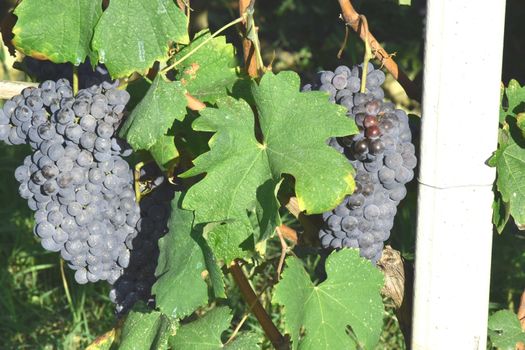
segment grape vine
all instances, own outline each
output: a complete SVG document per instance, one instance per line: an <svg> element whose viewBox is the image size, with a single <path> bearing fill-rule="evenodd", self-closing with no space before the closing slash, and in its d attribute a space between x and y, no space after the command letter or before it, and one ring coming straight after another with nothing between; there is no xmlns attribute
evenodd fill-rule
<svg viewBox="0 0 525 350"><path fill-rule="evenodd" d="M18 18L13 31L13 46L26 57L17 66L38 82L38 86L27 86L4 104L0 114L0 140L10 145L30 144L32 152L15 171L20 193L34 212L34 231L45 250L57 252L73 271L77 283L108 281L119 324L92 345L118 343L121 348L203 348L212 343L218 347L259 348L264 341L279 349L370 348L379 342L384 310L382 298L383 273L375 266L389 237L397 205L403 198L417 162L406 113L385 100L383 71L369 66L342 67L320 73L316 82L301 89L300 76L290 71L276 73L264 65L255 13L255 1L239 0L239 16L213 33L206 29L196 33L189 32L190 1L143 2L139 0L106 2L86 0L40 4L38 0L23 0L13 12ZM339 1L347 25L356 30L409 93L414 92L409 80L371 35L362 36L359 16L348 1ZM246 311L254 314L268 340L239 323L225 343L220 334L229 327L233 316L226 300L236 293L236 287L246 302ZM267 285L273 296L263 302L247 271L258 264L274 264L266 255L277 236L282 249ZM295 244L319 253L319 245L326 249L325 276L314 283L297 255ZM221 34L234 25L242 26L244 69L238 66L235 48ZM61 7L68 15L51 27L48 16ZM308 221L317 233L313 239L306 234ZM293 207L293 219L285 218L284 209ZM82 21L71 20L78 12L86 15ZM279 324L269 309L279 310ZM318 315L330 311L321 322ZM334 288L347 283L348 289Z"/></svg>

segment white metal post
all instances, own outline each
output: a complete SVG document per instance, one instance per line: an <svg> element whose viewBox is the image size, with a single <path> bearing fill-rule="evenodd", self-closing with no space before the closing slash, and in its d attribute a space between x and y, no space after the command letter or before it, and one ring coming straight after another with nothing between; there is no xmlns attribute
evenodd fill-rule
<svg viewBox="0 0 525 350"><path fill-rule="evenodd" d="M486 349L486 341L492 236L491 207L493 196L491 188L496 173L484 163L496 148L504 23L505 0L428 0L421 150L414 303L412 346L414 350Z"/></svg>

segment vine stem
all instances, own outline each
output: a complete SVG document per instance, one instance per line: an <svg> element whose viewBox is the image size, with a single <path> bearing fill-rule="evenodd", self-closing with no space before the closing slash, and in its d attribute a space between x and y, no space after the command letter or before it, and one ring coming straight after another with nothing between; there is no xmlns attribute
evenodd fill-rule
<svg viewBox="0 0 525 350"><path fill-rule="evenodd" d="M135 197L136 203L139 203L141 199L141 194L140 181L140 177L141 171L140 171L145 164L144 162L140 162L135 165L134 172L134 185Z"/></svg>
<svg viewBox="0 0 525 350"><path fill-rule="evenodd" d="M232 333L232 334L226 342L225 345L227 345L233 341L248 318L251 312L254 305L247 305L249 306L248 310L244 315L237 325ZM271 286L267 284L259 293L257 299L254 301L258 301L258 298Z"/></svg>
<svg viewBox="0 0 525 350"><path fill-rule="evenodd" d="M251 40L247 38L246 33L246 26L247 22L245 18L242 23L243 23L243 41L242 41L244 57L245 68L247 72L250 77L254 78L258 76L257 59L255 53L255 48ZM249 7L254 5L251 0L239 0L239 11L241 15L245 13Z"/></svg>
<svg viewBox="0 0 525 350"><path fill-rule="evenodd" d="M395 61L393 60L392 55L388 54L375 38L372 33L368 30L368 41L365 33L360 26L360 15L357 13L350 0L338 0L342 13L344 21L357 33L363 41L368 42L375 56L400 84L402 86L409 97L420 102L421 100L421 90L416 87L416 86L403 71L401 71Z"/></svg>
<svg viewBox="0 0 525 350"><path fill-rule="evenodd" d="M239 261L235 260L230 265L229 269L245 300L248 305L252 305L251 310L257 319L265 333L274 347L277 349L286 349L286 344L285 339L279 331L266 311L260 302L257 296L251 286L246 276L239 265Z"/></svg>
<svg viewBox="0 0 525 350"><path fill-rule="evenodd" d="M214 38L227 29L245 20L246 16L245 13L238 18L230 22L222 27L214 33L208 38L191 50L185 55L183 57L172 64L163 68L159 73L165 73L174 68L178 65L184 61L209 42Z"/></svg>
<svg viewBox="0 0 525 350"><path fill-rule="evenodd" d="M73 93L75 96L78 92L79 88L79 81L78 70L78 66L74 66L73 69Z"/></svg>
<svg viewBox="0 0 525 350"><path fill-rule="evenodd" d="M320 219L314 216L308 216L301 212L298 201L296 197L292 196L292 197L279 199L281 202L292 215L297 219L298 219L301 225L304 230L300 237L296 237L294 241L293 236L287 235L286 228L284 231L281 226L281 229L286 238L291 241L295 244L315 244L318 240L317 234L323 223Z"/></svg>
<svg viewBox="0 0 525 350"><path fill-rule="evenodd" d="M363 64L363 69L361 83L361 87L360 92L365 94L366 90L366 86L368 70L368 64L370 60L373 56L369 39L369 32L367 19L364 15L360 15L361 25L364 31L365 41L365 50Z"/></svg>
<svg viewBox="0 0 525 350"><path fill-rule="evenodd" d="M206 106L202 101L201 101L194 97L188 93L185 94L188 104L188 108L195 111L199 111L207 107Z"/></svg>
<svg viewBox="0 0 525 350"><path fill-rule="evenodd" d="M229 266L229 270L241 292L244 300L250 306L250 310L257 319L269 340L276 349L288 349L289 347L285 338L280 332L262 305L241 268L238 260L234 260ZM246 35L247 18L246 14L249 8L253 9L255 0L239 0L239 9L243 25L243 49L245 64L245 68L248 74L252 78L257 78L259 73L257 66L257 61L255 55L255 48L251 40L248 39Z"/></svg>

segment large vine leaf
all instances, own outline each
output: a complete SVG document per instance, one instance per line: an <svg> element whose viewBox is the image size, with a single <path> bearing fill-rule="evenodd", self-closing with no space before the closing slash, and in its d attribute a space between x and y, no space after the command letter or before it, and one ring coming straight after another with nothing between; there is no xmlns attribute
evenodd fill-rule
<svg viewBox="0 0 525 350"><path fill-rule="evenodd" d="M277 184L284 173L291 174L295 179L295 189L300 209L310 213L321 213L334 207L354 188L353 169L346 159L325 142L329 137L354 134L357 130L355 123L346 117L344 108L329 102L324 92L299 92L300 79L294 72L283 72L276 75L268 73L263 76L259 85L254 83L252 92L258 112L263 141L259 143L254 133L254 115L249 105L244 101L228 97L217 100L217 108L206 108L193 124L194 130L216 132L209 142L210 151L200 156L194 161L195 167L181 175L187 177L205 173L205 178L190 188L184 202L184 206L195 211L197 223L216 222L229 222L225 226L238 221L234 230L245 230L241 233L230 231L238 237L248 238L251 231L247 211L255 208L258 188L270 180ZM264 196L266 202L258 204L266 210L276 211L275 196Z"/></svg>
<svg viewBox="0 0 525 350"><path fill-rule="evenodd" d="M506 114L513 116L521 112L525 111L525 87L520 86L519 82L513 79L509 83L508 87L505 90L505 94L507 101L507 105L505 109Z"/></svg>
<svg viewBox="0 0 525 350"><path fill-rule="evenodd" d="M193 220L193 213L182 209L180 205L182 196L177 192L171 204L172 209L169 221L169 233L158 241L160 253L155 274L157 280L152 289L152 293L155 297L157 307L165 314L175 318L181 318L190 314L197 308L207 303L208 299L208 288L202 277L203 273L206 269L205 259L201 245L207 244L202 238L200 231L192 230Z"/></svg>
<svg viewBox="0 0 525 350"><path fill-rule="evenodd" d="M177 67L178 71L176 76L190 93L193 96L204 102L214 102L220 97L226 96L228 91L230 91L238 77L236 68L237 64L233 45L226 43L226 37L221 36L212 39L186 59ZM190 44L178 52L174 57L175 61L179 60L204 41L210 38L210 34L208 30L204 30L197 34Z"/></svg>
<svg viewBox="0 0 525 350"><path fill-rule="evenodd" d="M179 155L175 147L174 136L168 135L168 131L172 126L175 120L183 120L186 114L186 109L187 101L185 95L185 91L180 82L173 82L164 80L161 75L158 75L151 85L141 102L136 106L131 114L126 120L122 126L119 135L127 140L134 150L149 150L162 168L170 161Z"/></svg>
<svg viewBox="0 0 525 350"><path fill-rule="evenodd" d="M190 41L187 31L187 19L185 15L176 5L174 1L168 0L145 1L141 0L111 0L109 6L104 12L95 29L92 45L93 49L98 53L99 60L105 64L112 77L121 77L129 75L136 71L142 73L146 72L156 61L163 61L168 59L169 42L186 44Z"/></svg>
<svg viewBox="0 0 525 350"><path fill-rule="evenodd" d="M312 283L300 260L294 257L288 257L286 261L287 266L280 281L275 290L272 302L283 305L286 330L291 336L293 349L354 349L358 348L373 349L378 341L382 328L383 305L380 291L383 285L383 278L381 272L360 256L357 250L349 249L343 249L330 255L326 262L327 280L316 286ZM348 334L348 327L351 327L351 335Z"/></svg>
<svg viewBox="0 0 525 350"><path fill-rule="evenodd" d="M522 329L518 318L516 314L508 310L501 310L490 316L488 323L488 334L494 346L504 350L514 350L518 342L525 343L525 333Z"/></svg>
<svg viewBox="0 0 525 350"><path fill-rule="evenodd" d="M233 350L238 349L257 349L258 338L252 334L240 334L235 341L225 345L221 342L221 335L225 330L229 328L232 317L230 310L226 307L217 307L198 320L182 326L179 328L176 335L170 339L170 344L174 349L197 350L212 350L229 349Z"/></svg>
<svg viewBox="0 0 525 350"><path fill-rule="evenodd" d="M513 138L509 137L506 143L500 145L493 158L491 164L496 166L498 174L496 184L502 200L508 205L508 209L519 229L525 229L525 149L515 142Z"/></svg>
<svg viewBox="0 0 525 350"><path fill-rule="evenodd" d="M175 326L167 316L158 311L148 310L144 307L142 310L132 310L129 314L123 326L120 338L119 350L129 350L141 349L160 350L167 349L168 341L169 337L174 333Z"/></svg>
<svg viewBox="0 0 525 350"><path fill-rule="evenodd" d="M525 230L525 139L524 135L525 127L523 110L525 110L525 87L521 87L517 81L511 80L507 89L502 88L500 112L500 126L497 150L488 161L488 165L496 167L497 173L496 187L497 191L493 205L493 222L499 233L504 229L510 214L519 229Z"/></svg>
<svg viewBox="0 0 525 350"><path fill-rule="evenodd" d="M24 0L17 7L14 12L18 19L13 31L14 35L13 43L17 49L27 55L40 59L47 59L56 63L70 62L77 65L83 62L90 53L90 44L93 34L94 28L102 13L102 0Z"/></svg>

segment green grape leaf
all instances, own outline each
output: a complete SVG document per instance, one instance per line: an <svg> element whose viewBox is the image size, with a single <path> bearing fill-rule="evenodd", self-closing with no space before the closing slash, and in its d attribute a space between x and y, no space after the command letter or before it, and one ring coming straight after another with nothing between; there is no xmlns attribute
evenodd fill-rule
<svg viewBox="0 0 525 350"><path fill-rule="evenodd" d="M101 17L96 27L92 42L92 47L97 53L100 61L105 64L112 77L122 77L130 75L134 72L145 73L152 66L155 61L164 61L168 59L169 42L185 44L189 43L189 37L187 31L187 17L176 5L174 1L159 0L155 1L131 0L111 0L110 4Z"/></svg>
<svg viewBox="0 0 525 350"><path fill-rule="evenodd" d="M278 182L273 180L269 180L257 188L256 198L257 198L255 210L255 215L257 219L257 230L254 231L259 233L259 236L254 237L256 243L270 237L276 227L281 225L282 223L279 213L280 202L276 199L278 191L283 180L282 179Z"/></svg>
<svg viewBox="0 0 525 350"><path fill-rule="evenodd" d="M227 222L226 227L236 222L234 229L245 231L232 233L241 238L248 239L251 232L247 211L255 208L258 188L270 180L276 185L285 173L295 177L295 190L300 209L310 213L319 213L332 209L354 190L353 169L344 156L325 143L330 137L348 135L358 132L355 123L346 117L345 108L329 102L324 92L299 92L300 83L298 75L292 72L282 72L276 75L272 73L265 74L258 85L254 83L252 92L257 109L263 142L259 142L254 134L255 122L252 110L245 101L228 97L217 100L217 108L206 108L192 126L197 131L216 132L209 141L210 151L198 157L194 162L195 166L180 176L187 177L206 173L205 178L190 188L184 202L185 207L195 211L196 223ZM275 195L260 197L264 202L258 204L263 208L274 212L268 217L275 216Z"/></svg>
<svg viewBox="0 0 525 350"><path fill-rule="evenodd" d="M494 201L492 206L493 210L493 214L492 219L493 219L493 223L498 233L502 233L504 228L508 221L510 216L509 205L502 200L501 195L494 189L495 195Z"/></svg>
<svg viewBox="0 0 525 350"><path fill-rule="evenodd" d="M522 329L518 318L516 314L508 310L500 310L489 317L488 326L488 334L493 345L504 350L515 350L517 342L521 342L525 343L525 333Z"/></svg>
<svg viewBox="0 0 525 350"><path fill-rule="evenodd" d="M505 94L507 98L508 106L506 110L507 114L514 116L520 112L524 112L525 102L525 86L521 88L520 83L513 79L509 83L508 87L505 90Z"/></svg>
<svg viewBox="0 0 525 350"><path fill-rule="evenodd" d="M344 249L339 251L335 251L327 258L326 265L327 279L318 285L312 283L300 260L295 257L289 257L285 260L287 266L275 290L272 303L283 305L286 331L291 335L293 349L355 349L363 347L372 350L377 343L382 329L383 319L383 304L380 292L383 285L383 278L381 272L360 256L358 251L353 249ZM348 327L351 327L351 335L348 334Z"/></svg>
<svg viewBox="0 0 525 350"><path fill-rule="evenodd" d="M181 318L189 315L197 308L207 303L208 299L208 288L202 277L203 273L206 269L205 259L201 245L206 244L202 237L202 233L192 229L194 215L191 211L183 210L180 205L182 196L177 192L171 204L172 209L168 225L169 231L164 237L159 240L159 247L160 253L155 274L157 280L153 286L152 293L155 297L157 307L165 314L174 318Z"/></svg>
<svg viewBox="0 0 525 350"><path fill-rule="evenodd" d="M211 248L206 241L201 246L203 250L206 265L209 276L209 280L213 291L214 298L226 298L225 286L223 273Z"/></svg>
<svg viewBox="0 0 525 350"><path fill-rule="evenodd" d="M179 155L178 151L175 145L175 137L169 133L159 136L155 144L150 148L150 152L152 156L161 169L164 170L170 169L173 165L174 161Z"/></svg>
<svg viewBox="0 0 525 350"><path fill-rule="evenodd" d="M501 132L508 137L501 136L498 149L490 160L489 164L497 167L497 178L496 182L497 188L501 195L501 200L508 206L508 210L520 230L525 229L525 148L516 142L514 135L510 131L502 130ZM511 129L515 128L511 125Z"/></svg>
<svg viewBox="0 0 525 350"><path fill-rule="evenodd" d="M216 225L218 224L210 224L206 239L212 250L215 256L222 260L227 264L236 258L246 258L250 256L249 251L253 249L254 245L253 237L251 234L251 228L246 223L239 221L234 221Z"/></svg>
<svg viewBox="0 0 525 350"><path fill-rule="evenodd" d="M411 0L398 0L398 4L401 6L411 6Z"/></svg>
<svg viewBox="0 0 525 350"><path fill-rule="evenodd" d="M135 107L139 104L147 93L152 84L151 85L151 81L146 80L147 78L142 77L127 85L126 90L130 95L130 99L126 105L126 110L133 111Z"/></svg>
<svg viewBox="0 0 525 350"><path fill-rule="evenodd" d="M232 316L228 307L218 307L205 314L202 318L182 326L178 330L175 336L171 337L169 343L174 349L197 350L207 350L234 349L256 349L258 339L252 334L244 335L239 335L237 340L227 345L223 345L221 341L221 334L230 327Z"/></svg>
<svg viewBox="0 0 525 350"><path fill-rule="evenodd" d="M177 67L176 79L181 81L183 85L191 95L204 102L214 103L219 97L224 97L232 88L238 76L236 67L237 65L234 46L226 42L226 37L221 36L214 38L192 54L179 65ZM179 60L211 36L208 29L197 34L190 44L178 52L174 57L175 61Z"/></svg>
<svg viewBox="0 0 525 350"><path fill-rule="evenodd" d="M159 74L151 85L143 99L138 104L124 123L119 133L121 137L125 138L135 151L140 150L149 150L153 155L159 164L163 166L173 159L177 157L178 153L174 143L170 141L171 137L167 135L168 130L172 127L175 120L183 120L186 114L186 109L187 101L185 95L185 91L180 82L175 82L165 81Z"/></svg>
<svg viewBox="0 0 525 350"><path fill-rule="evenodd" d="M158 311L148 310L144 307L139 310L132 310L129 314L123 326L120 338L119 350L128 350L143 349L160 350L167 349L168 339L174 332L175 327L167 316Z"/></svg>
<svg viewBox="0 0 525 350"><path fill-rule="evenodd" d="M26 55L41 59L46 59L56 63L70 62L77 65L85 61L86 57L91 54L90 45L95 26L102 13L102 0L24 0L16 8L14 13L18 18L17 22L13 29L14 36L13 43L17 49Z"/></svg>
<svg viewBox="0 0 525 350"><path fill-rule="evenodd" d="M177 149L184 149L184 153L187 154L190 159L194 159L209 150L208 142L211 136L210 133L197 132L192 129L192 122L201 115L197 112L189 109L187 109L187 114L183 121L175 121L173 128L177 147Z"/></svg>
<svg viewBox="0 0 525 350"><path fill-rule="evenodd" d="M524 137L525 139L525 113L521 112L523 113L519 113L516 117L516 125L520 130L523 138ZM524 102L525 104L525 101Z"/></svg>
<svg viewBox="0 0 525 350"><path fill-rule="evenodd" d="M248 333L244 332L236 336L236 338L230 343L224 345L221 349L234 350L245 350L249 349L251 350L260 349L259 343L260 341L258 335L254 333Z"/></svg>
<svg viewBox="0 0 525 350"><path fill-rule="evenodd" d="M501 83L500 88L500 102L499 119L499 123L502 124L506 121L505 120L507 114L505 109L504 106L505 87L503 83Z"/></svg>

